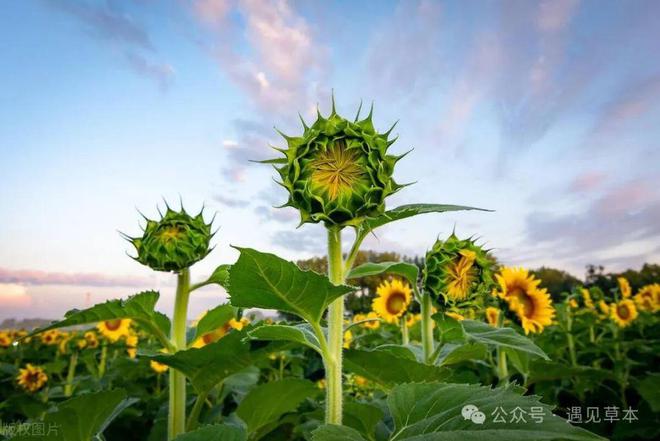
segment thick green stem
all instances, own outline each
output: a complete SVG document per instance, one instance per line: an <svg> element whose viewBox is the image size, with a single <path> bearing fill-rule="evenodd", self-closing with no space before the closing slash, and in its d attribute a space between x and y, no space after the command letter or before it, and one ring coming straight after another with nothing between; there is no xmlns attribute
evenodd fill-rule
<svg viewBox="0 0 660 441"><path fill-rule="evenodd" d="M572 312L568 311L567 316L567 342L569 350L569 355L571 364L573 367L577 366L577 359L575 345L574 338L572 334L572 318L571 313Z"/></svg>
<svg viewBox="0 0 660 441"><path fill-rule="evenodd" d="M172 440L179 434L185 433L186 414L186 380L184 375L175 369L169 369L169 406L168 429L168 440ZM189 269L182 269L178 276L174 311L170 338L172 346L178 351L186 348L186 334L187 310L190 291L190 276Z"/></svg>
<svg viewBox="0 0 660 441"><path fill-rule="evenodd" d="M497 374L500 381L503 381L508 378L509 374L508 373L508 368L506 354L502 348L497 348Z"/></svg>
<svg viewBox="0 0 660 441"><path fill-rule="evenodd" d="M67 376L66 383L64 389L64 397L71 397L73 393L73 379L74 381L78 357L78 352L74 351L71 356L70 359Z"/></svg>
<svg viewBox="0 0 660 441"><path fill-rule="evenodd" d="M327 318L328 326L328 346L327 355L324 360L326 372L326 423L341 425L342 421L342 374L344 301L343 296L336 299L329 305ZM331 227L328 230L328 275L331 282L336 285L344 283L344 272L341 248L341 228Z"/></svg>
<svg viewBox="0 0 660 441"><path fill-rule="evenodd" d="M98 368L98 373L99 379L103 377L105 373L107 361L107 342L103 341L105 342L102 343L101 356Z"/></svg>
<svg viewBox="0 0 660 441"><path fill-rule="evenodd" d="M431 318L432 312L432 303L430 295L428 293L424 292L422 296L421 309L421 333L424 358L427 363L428 363L434 351L433 330L433 322Z"/></svg>
<svg viewBox="0 0 660 441"><path fill-rule="evenodd" d="M408 345L409 343L409 338L408 327L406 321L406 315L402 316L400 320L400 324L402 339L402 344L404 345Z"/></svg>

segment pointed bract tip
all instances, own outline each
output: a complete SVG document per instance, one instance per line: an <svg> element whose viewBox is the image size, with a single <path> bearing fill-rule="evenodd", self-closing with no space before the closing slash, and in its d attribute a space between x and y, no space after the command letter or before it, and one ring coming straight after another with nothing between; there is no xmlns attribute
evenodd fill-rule
<svg viewBox="0 0 660 441"><path fill-rule="evenodd" d="M362 105L363 103L361 99L360 102L354 122L357 123L359 120L360 113L362 108Z"/></svg>

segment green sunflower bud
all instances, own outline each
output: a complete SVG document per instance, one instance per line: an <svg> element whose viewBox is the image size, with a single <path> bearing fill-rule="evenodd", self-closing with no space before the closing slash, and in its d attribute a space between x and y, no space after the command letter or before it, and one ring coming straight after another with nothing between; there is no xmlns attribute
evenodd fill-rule
<svg viewBox="0 0 660 441"><path fill-rule="evenodd" d="M487 252L470 239L459 240L453 233L445 241L438 239L431 249L427 252L423 272L423 287L438 302L444 304L466 301L476 295L488 293L493 283L492 269L493 261Z"/></svg>
<svg viewBox="0 0 660 441"><path fill-rule="evenodd" d="M189 267L203 258L211 251L209 247L212 236L211 227L212 222L208 224L205 223L202 212L192 218L182 207L180 212L174 211L168 206L165 215L159 221L151 220L145 217L146 223L142 237L124 237L133 244L138 254L134 259L156 271L177 272Z"/></svg>
<svg viewBox="0 0 660 441"><path fill-rule="evenodd" d="M326 225L353 226L359 225L365 218L375 217L385 212L385 198L402 188L392 178L395 163L403 156L388 155L387 151L397 138L388 139L392 129L384 133L377 133L372 122L372 111L365 119L358 121L359 115L352 122L336 114L333 101L333 108L329 117L325 118L319 113L313 125L309 128L303 120L304 133L299 138L283 135L288 145L288 149L277 149L287 157L264 162L275 164L281 179L280 184L288 190L289 198L286 204L299 210L302 223L317 223L323 221Z"/></svg>

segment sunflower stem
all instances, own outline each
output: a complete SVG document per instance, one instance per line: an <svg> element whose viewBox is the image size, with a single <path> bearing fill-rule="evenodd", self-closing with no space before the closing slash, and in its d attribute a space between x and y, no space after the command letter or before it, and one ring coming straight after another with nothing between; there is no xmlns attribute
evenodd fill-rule
<svg viewBox="0 0 660 441"><path fill-rule="evenodd" d="M172 440L179 434L185 433L186 415L186 380L184 375L175 369L169 369L169 404L168 427L168 440ZM186 348L186 330L187 312L190 289L190 277L189 268L184 268L178 275L174 311L170 338L172 346L178 351Z"/></svg>
<svg viewBox="0 0 660 441"><path fill-rule="evenodd" d="M567 342L569 350L570 362L573 367L577 366L577 360L575 346L574 338L572 334L572 317L570 309L567 312Z"/></svg>
<svg viewBox="0 0 660 441"><path fill-rule="evenodd" d="M198 427L199 419L200 415L205 403L209 393L209 391L205 391L198 394L195 400L195 402L188 418L186 426L186 431L192 431Z"/></svg>
<svg viewBox="0 0 660 441"><path fill-rule="evenodd" d="M326 393L326 415L325 420L327 424L342 425L342 374L344 301L343 296L336 299L329 305L327 317L328 327L328 343L327 354L324 360L327 386ZM341 248L341 229L337 227L328 227L328 275L331 282L336 285L342 284L344 280L344 272Z"/></svg>
<svg viewBox="0 0 660 441"><path fill-rule="evenodd" d="M431 318L432 308L432 304L430 295L428 292L424 292L422 296L421 307L421 333L424 358L427 363L429 362L434 351L433 330L433 322Z"/></svg>
<svg viewBox="0 0 660 441"><path fill-rule="evenodd" d="M508 368L506 354L502 348L497 348L497 371L498 377L501 382L507 379L509 375L508 372Z"/></svg>
<svg viewBox="0 0 660 441"><path fill-rule="evenodd" d="M409 336L408 329L406 321L406 315L405 315L400 318L400 324L402 340L402 345L408 345L409 343Z"/></svg>
<svg viewBox="0 0 660 441"><path fill-rule="evenodd" d="M67 374L66 383L64 389L64 397L71 397L73 393L73 381L75 377L75 373L77 365L78 356L78 352L74 351L71 355Z"/></svg>
<svg viewBox="0 0 660 441"><path fill-rule="evenodd" d="M104 340L102 344L101 355L101 356L98 368L98 373L99 379L103 377L105 373L107 361L107 342Z"/></svg>

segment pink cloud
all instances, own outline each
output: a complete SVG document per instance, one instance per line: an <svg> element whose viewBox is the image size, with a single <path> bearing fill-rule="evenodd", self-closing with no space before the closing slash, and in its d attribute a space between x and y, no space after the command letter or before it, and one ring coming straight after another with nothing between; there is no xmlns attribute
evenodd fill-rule
<svg viewBox="0 0 660 441"><path fill-rule="evenodd" d="M234 3L232 0L192 0L192 8L197 19L209 25L217 25L223 22L227 14L231 9Z"/></svg>
<svg viewBox="0 0 660 441"><path fill-rule="evenodd" d="M628 212L643 208L654 200L655 194L647 184L639 181L635 181L623 185L614 189L597 201L595 209L603 215L607 215L619 212Z"/></svg>
<svg viewBox="0 0 660 441"><path fill-rule="evenodd" d="M576 193L583 193L592 191L599 187L603 184L607 177L605 173L600 172L596 171L591 171L593 172L588 172L578 175L569 186L569 191Z"/></svg>
<svg viewBox="0 0 660 441"><path fill-rule="evenodd" d="M142 287L151 285L153 281L144 277L124 276L115 276L97 273L66 273L48 272L36 270L12 270L4 268L0 268L0 283L36 285L67 285L86 286L107 287L114 286L137 287Z"/></svg>

